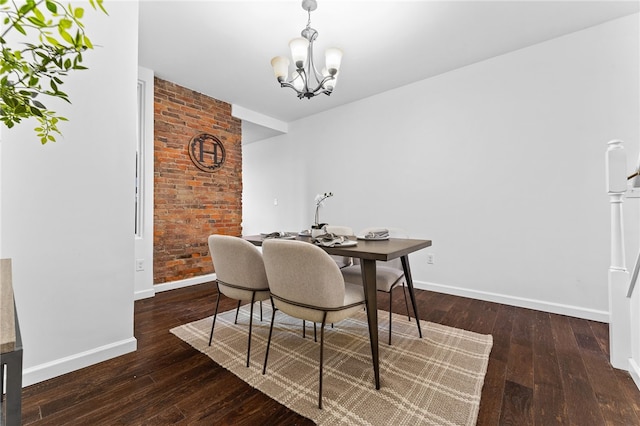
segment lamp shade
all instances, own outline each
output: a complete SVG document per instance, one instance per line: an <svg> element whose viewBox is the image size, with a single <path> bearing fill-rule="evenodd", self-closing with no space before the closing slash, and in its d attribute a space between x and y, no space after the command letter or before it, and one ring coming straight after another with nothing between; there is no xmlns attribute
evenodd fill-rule
<svg viewBox="0 0 640 426"><path fill-rule="evenodd" d="M283 56L277 56L272 59L271 62L275 76L280 81L286 81L288 75L289 59Z"/></svg>
<svg viewBox="0 0 640 426"><path fill-rule="evenodd" d="M307 39L300 37L291 40L289 44L291 51L292 59L297 69L303 68L305 61L306 63L309 43Z"/></svg>
<svg viewBox="0 0 640 426"><path fill-rule="evenodd" d="M338 48L328 48L325 52L326 67L330 75L334 75L339 71L340 67L341 61L343 54L342 50Z"/></svg>

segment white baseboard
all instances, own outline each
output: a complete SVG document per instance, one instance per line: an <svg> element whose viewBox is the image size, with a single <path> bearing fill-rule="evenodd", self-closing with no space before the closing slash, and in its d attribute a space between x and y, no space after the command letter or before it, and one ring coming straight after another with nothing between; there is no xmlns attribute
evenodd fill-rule
<svg viewBox="0 0 640 426"><path fill-rule="evenodd" d="M640 390L640 368L633 358L629 358L628 372L629 372L637 388Z"/></svg>
<svg viewBox="0 0 640 426"><path fill-rule="evenodd" d="M520 307L569 316L595 321L609 323L609 312L584 308L576 306L525 298L511 296L495 293L473 290L445 285L421 281L414 281L414 287L419 289L432 291L459 296Z"/></svg>
<svg viewBox="0 0 640 426"><path fill-rule="evenodd" d="M609 312L590 309L570 305L566 305L555 303L488 292L474 290L423 281L414 281L415 288L425 290L482 300L520 307L564 315L595 321L609 323ZM213 281L216 279L216 273L205 275L172 282L154 285L155 292L161 292L181 288Z"/></svg>
<svg viewBox="0 0 640 426"><path fill-rule="evenodd" d="M155 297L155 293L157 291L153 288L149 289L147 289L139 291L134 292L134 300L138 300Z"/></svg>
<svg viewBox="0 0 640 426"><path fill-rule="evenodd" d="M155 292L161 292L181 288L204 283L214 281L216 280L216 275L214 272L213 274L209 274L176 281L154 285Z"/></svg>
<svg viewBox="0 0 640 426"><path fill-rule="evenodd" d="M137 347L137 341L134 336L131 338L110 344L39 365L32 367L23 370L23 387L37 383L104 361L132 352L136 351Z"/></svg>

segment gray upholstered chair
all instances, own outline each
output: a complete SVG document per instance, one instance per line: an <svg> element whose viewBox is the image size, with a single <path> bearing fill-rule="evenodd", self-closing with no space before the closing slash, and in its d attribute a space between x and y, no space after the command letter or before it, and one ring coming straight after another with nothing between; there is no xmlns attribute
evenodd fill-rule
<svg viewBox="0 0 640 426"><path fill-rule="evenodd" d="M411 320L408 303L404 287L405 281L405 276L400 257L387 262L378 261L376 265L376 282L378 291L389 293L389 329L388 344L391 345L392 325L392 297L393 291L398 285L402 284L402 288L409 321ZM346 282L361 284L363 283L361 269L358 259L354 259L354 265L341 269L341 271ZM405 231L399 228L384 228L388 229L390 238L409 238ZM382 229L380 228L368 228L361 231L361 235L365 235L369 232Z"/></svg>
<svg viewBox="0 0 640 426"><path fill-rule="evenodd" d="M339 269L332 258L320 248L306 242L281 240L266 240L263 245L263 257L270 288L273 311L263 370L264 375L266 370L276 311L279 310L295 318L321 323L320 333L319 392L318 406L322 409L322 382L323 372L324 330L327 323L336 323L361 311L365 301L364 291L361 285L345 283Z"/></svg>
<svg viewBox="0 0 640 426"><path fill-rule="evenodd" d="M355 236L352 228L347 226L329 225L325 225L325 232L341 236ZM352 265L354 260L350 257L340 256L333 255L332 257L338 266L340 268L344 268Z"/></svg>
<svg viewBox="0 0 640 426"><path fill-rule="evenodd" d="M218 293L209 341L209 346L211 346L221 293L228 297L238 300L238 309L242 300L251 302L250 311L246 366L249 368L252 330L253 310L254 302L269 299L270 295L268 283L263 260L261 252L252 244L238 237L222 235L211 235L208 239L209 248L216 275L216 282Z"/></svg>

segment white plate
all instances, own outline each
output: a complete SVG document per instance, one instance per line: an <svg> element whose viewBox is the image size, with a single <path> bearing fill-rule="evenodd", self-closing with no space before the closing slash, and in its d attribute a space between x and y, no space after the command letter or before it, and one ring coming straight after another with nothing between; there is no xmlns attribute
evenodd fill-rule
<svg viewBox="0 0 640 426"><path fill-rule="evenodd" d="M363 235L359 235L358 234L357 239L362 240L375 241L379 241L388 240L389 238L389 236L383 237L367 237Z"/></svg>

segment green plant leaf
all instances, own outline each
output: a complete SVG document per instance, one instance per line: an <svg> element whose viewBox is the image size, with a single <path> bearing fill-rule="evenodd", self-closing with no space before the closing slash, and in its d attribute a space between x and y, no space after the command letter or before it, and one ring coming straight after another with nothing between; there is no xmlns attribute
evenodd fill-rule
<svg viewBox="0 0 640 426"><path fill-rule="evenodd" d="M24 35L26 35L26 31L24 29L18 22L14 23L14 28L18 31Z"/></svg>
<svg viewBox="0 0 640 426"><path fill-rule="evenodd" d="M31 16L26 19L33 24L38 27L42 27L45 26L45 23L37 18L35 17L31 17Z"/></svg>
<svg viewBox="0 0 640 426"><path fill-rule="evenodd" d="M59 22L58 26L63 29L67 29L71 28L73 24L71 20L67 19L61 19Z"/></svg>
<svg viewBox="0 0 640 426"><path fill-rule="evenodd" d="M32 10L32 11L37 19L39 21L43 23L43 25L46 19L45 17L40 10L36 7L35 6Z"/></svg>
<svg viewBox="0 0 640 426"><path fill-rule="evenodd" d="M30 10L33 6L28 0L27 2L18 9L18 13L21 15L26 15Z"/></svg>
<svg viewBox="0 0 640 426"><path fill-rule="evenodd" d="M84 9L80 7L77 7L74 11L74 17L78 19L82 19L84 15Z"/></svg>
<svg viewBox="0 0 640 426"><path fill-rule="evenodd" d="M54 14L58 13L57 12L57 6L55 2L48 0L46 2L46 6L48 10Z"/></svg>
<svg viewBox="0 0 640 426"><path fill-rule="evenodd" d="M59 32L63 39L70 44L74 45L74 40L68 32L61 28L59 28Z"/></svg>
<svg viewBox="0 0 640 426"><path fill-rule="evenodd" d="M53 37L49 36L45 36L46 40L51 44L55 46L58 46L59 44L58 40Z"/></svg>

